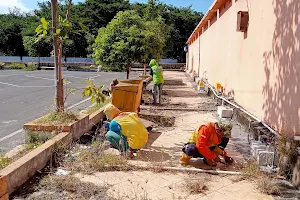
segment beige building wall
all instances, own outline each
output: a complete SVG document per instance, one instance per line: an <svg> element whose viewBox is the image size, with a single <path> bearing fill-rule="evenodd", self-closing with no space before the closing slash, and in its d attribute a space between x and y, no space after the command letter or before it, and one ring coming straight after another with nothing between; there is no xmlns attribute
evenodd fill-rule
<svg viewBox="0 0 300 200"><path fill-rule="evenodd" d="M189 61L191 64L191 54L195 58L193 67L198 72L201 78L205 74L210 84L214 85L218 81L225 87L225 91L233 90L235 95L235 101L257 117L264 121L273 128L283 134L291 135L300 134L300 43L300 0L228 0L228 3L219 12L220 17L195 41L189 47ZM250 19L247 34L236 31L237 23L237 11L248 11ZM198 62L196 56L199 52L199 38L200 40L200 65Z"/></svg>

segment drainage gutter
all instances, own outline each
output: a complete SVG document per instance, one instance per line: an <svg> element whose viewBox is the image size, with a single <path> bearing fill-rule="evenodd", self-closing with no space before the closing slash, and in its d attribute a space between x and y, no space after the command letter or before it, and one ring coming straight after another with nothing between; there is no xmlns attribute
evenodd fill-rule
<svg viewBox="0 0 300 200"><path fill-rule="evenodd" d="M265 123L247 111L239 106L231 102L224 97L219 95L216 93L214 88L207 82L203 81L205 85L209 87L213 92L216 97L220 99L221 99L229 104L234 107L240 110L252 118L259 122L264 126L273 134L277 137L280 137L280 135L274 130ZM300 140L300 137L299 138Z"/></svg>

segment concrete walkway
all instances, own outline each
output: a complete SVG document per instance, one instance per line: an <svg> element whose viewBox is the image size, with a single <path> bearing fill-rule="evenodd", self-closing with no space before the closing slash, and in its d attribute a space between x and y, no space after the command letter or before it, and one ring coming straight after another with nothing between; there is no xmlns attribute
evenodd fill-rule
<svg viewBox="0 0 300 200"><path fill-rule="evenodd" d="M192 200L197 199L218 200L222 199L231 200L263 200L272 199L272 197L267 195L262 194L258 191L254 182L244 180L240 181L237 176L229 175L192 174L168 172L158 173L151 171L137 171L125 172L120 171L116 172L98 172L91 175L77 174L75 176L86 182L91 182L97 185L109 185L108 195L117 199L134 199L138 200L153 199L162 199L166 200L175 199L188 199ZM144 106L141 113L148 114L176 116L174 127L165 127L157 126L150 135L149 141L146 147L137 153L137 155L131 163L137 165L166 166L180 166L179 159L182 154L181 147L188 139L193 131L202 124L212 121L217 121L216 112L200 111L187 111L157 110L157 107L151 106ZM203 108L203 110L216 110L216 102L207 97L198 95L193 84L185 74L180 72L164 72L165 79L183 79L183 86L164 85L164 89L166 96L169 100L165 105L158 107L161 109L165 107L184 108ZM205 165L202 160L196 159L192 159L189 167L195 167L203 169L235 171L239 171L242 163L249 150L247 146L247 134L241 130L239 126L235 125L232 132L232 138L228 146L227 151L236 161L234 165L227 167L222 164L212 168ZM207 189L197 194L191 194L191 185L196 181L203 184Z"/></svg>

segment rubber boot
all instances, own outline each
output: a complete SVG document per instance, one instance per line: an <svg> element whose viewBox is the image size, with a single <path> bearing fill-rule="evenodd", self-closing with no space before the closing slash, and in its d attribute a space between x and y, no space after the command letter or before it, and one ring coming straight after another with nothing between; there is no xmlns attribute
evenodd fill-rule
<svg viewBox="0 0 300 200"><path fill-rule="evenodd" d="M185 154L184 153L180 159L180 163L183 165L188 165L189 163L189 161L192 157L193 156L189 156Z"/></svg>

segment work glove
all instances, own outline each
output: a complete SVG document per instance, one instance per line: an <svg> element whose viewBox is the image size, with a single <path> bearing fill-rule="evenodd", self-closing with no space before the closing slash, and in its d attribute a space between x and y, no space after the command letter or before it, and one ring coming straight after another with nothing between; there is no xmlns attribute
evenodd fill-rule
<svg viewBox="0 0 300 200"><path fill-rule="evenodd" d="M213 159L216 163L221 162L221 158L220 160L219 155L218 157L217 155L215 159Z"/></svg>
<svg viewBox="0 0 300 200"><path fill-rule="evenodd" d="M224 159L227 164L232 164L234 161L232 158L226 155L225 157L224 155Z"/></svg>
<svg viewBox="0 0 300 200"><path fill-rule="evenodd" d="M212 159L205 159L204 161L207 165L212 166L217 166L217 163Z"/></svg>

